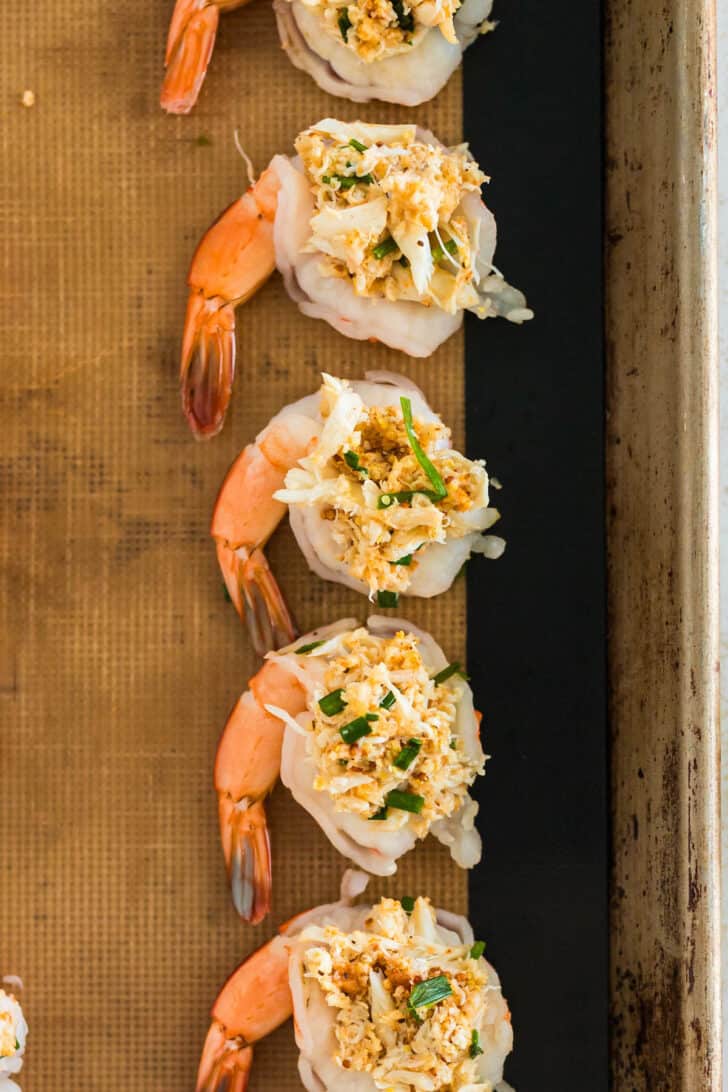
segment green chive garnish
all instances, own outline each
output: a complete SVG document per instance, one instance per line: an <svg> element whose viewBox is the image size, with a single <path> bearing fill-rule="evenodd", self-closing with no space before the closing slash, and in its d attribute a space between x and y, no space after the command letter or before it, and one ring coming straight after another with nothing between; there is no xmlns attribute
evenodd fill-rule
<svg viewBox="0 0 728 1092"><path fill-rule="evenodd" d="M381 243L374 247L372 252L374 257L379 260L398 249L398 245L392 237L388 235Z"/></svg>
<svg viewBox="0 0 728 1092"><path fill-rule="evenodd" d="M471 1044L469 1050L469 1054L472 1059L479 1055L483 1054L483 1050L480 1046L479 1041L479 1034L477 1030L473 1028L471 1035Z"/></svg>
<svg viewBox="0 0 728 1092"><path fill-rule="evenodd" d="M414 31L414 17L412 12L405 12L404 7L403 0L392 0L392 7L395 13L399 27L405 31Z"/></svg>
<svg viewBox="0 0 728 1092"><path fill-rule="evenodd" d="M485 950L486 944L482 941L478 941L473 944L469 954L471 959L477 959L481 958Z"/></svg>
<svg viewBox="0 0 728 1092"><path fill-rule="evenodd" d="M379 705L384 708L388 710L395 704L396 698L395 694L391 691L388 691L384 698L380 701Z"/></svg>
<svg viewBox="0 0 728 1092"><path fill-rule="evenodd" d="M338 765L343 767L347 767L349 762L345 759L339 759L338 761Z"/></svg>
<svg viewBox="0 0 728 1092"><path fill-rule="evenodd" d="M409 554L389 563L396 566L403 566L408 567L411 565L413 558L413 554Z"/></svg>
<svg viewBox="0 0 728 1092"><path fill-rule="evenodd" d="M341 736L344 741L349 744L353 744L363 737L371 733L370 721L378 719L377 715L373 714L369 714L359 717L343 726L339 730Z"/></svg>
<svg viewBox="0 0 728 1092"><path fill-rule="evenodd" d="M404 896L400 899L400 903L405 912L409 914L413 911L415 903L415 899L410 896Z"/></svg>
<svg viewBox="0 0 728 1092"><path fill-rule="evenodd" d="M349 146L350 146L360 153L364 153L368 147L354 138L349 141Z"/></svg>
<svg viewBox="0 0 728 1092"><path fill-rule="evenodd" d="M348 8L339 9L338 20L338 26L344 42L347 42L348 33L352 26L348 12Z"/></svg>
<svg viewBox="0 0 728 1092"><path fill-rule="evenodd" d="M393 765L400 769L407 769L413 763L419 752L422 746L422 741L414 737L408 741L394 760Z"/></svg>
<svg viewBox="0 0 728 1092"><path fill-rule="evenodd" d="M385 799L385 804L390 807L416 814L420 814L424 806L425 801L422 796L399 790L391 790L387 795Z"/></svg>
<svg viewBox="0 0 728 1092"><path fill-rule="evenodd" d="M346 451L343 456L345 461L350 468L366 476L369 472L365 468L361 466L359 455L352 451Z"/></svg>
<svg viewBox="0 0 728 1092"><path fill-rule="evenodd" d="M331 178L339 181L339 189L344 190L350 189L358 183L366 184L370 184L374 182L373 176L369 174L359 176L357 175L350 176L348 175L334 174Z"/></svg>
<svg viewBox="0 0 728 1092"><path fill-rule="evenodd" d="M458 675L462 678L467 681L469 677L462 667L459 662L453 662L447 666L431 678L435 685L439 685L447 680L454 675Z"/></svg>
<svg viewBox="0 0 728 1092"><path fill-rule="evenodd" d="M323 645L326 642L323 640L319 640L306 645L300 647L294 650L297 654L306 654L310 652Z"/></svg>
<svg viewBox="0 0 728 1092"><path fill-rule="evenodd" d="M431 252L434 263L437 263L443 260L445 256L445 251L454 256L458 253L458 248L456 243L452 239L445 242L445 249L444 249L438 244L431 245Z"/></svg>
<svg viewBox="0 0 728 1092"><path fill-rule="evenodd" d="M342 698L343 688L339 688L320 699L318 703L320 708L325 715L329 716L333 716L343 711L347 704Z"/></svg>
<svg viewBox="0 0 728 1092"><path fill-rule="evenodd" d="M409 398L402 396L400 400L406 430L409 442L415 456L431 483L439 501L447 497L447 489L440 475L427 456L421 446L414 431L411 402Z"/></svg>
<svg viewBox="0 0 728 1092"><path fill-rule="evenodd" d="M377 593L377 606L384 608L393 608L397 606L399 602L399 592L380 590Z"/></svg>
<svg viewBox="0 0 728 1092"><path fill-rule="evenodd" d="M387 806L383 805L382 807L377 810L374 814L369 817L369 821L376 821L385 820L387 816Z"/></svg>
<svg viewBox="0 0 728 1092"><path fill-rule="evenodd" d="M445 975L438 975L415 986L410 995L408 1005L410 1009L415 1010L432 1006L452 995L453 992L448 979Z"/></svg>
<svg viewBox="0 0 728 1092"><path fill-rule="evenodd" d="M450 749L455 750L457 749L457 740L453 737L450 741L449 745Z"/></svg>

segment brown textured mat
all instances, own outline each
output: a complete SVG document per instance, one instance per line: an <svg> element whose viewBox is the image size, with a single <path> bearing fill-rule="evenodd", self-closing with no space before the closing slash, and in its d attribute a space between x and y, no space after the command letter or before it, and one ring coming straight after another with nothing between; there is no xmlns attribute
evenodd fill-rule
<svg viewBox="0 0 728 1092"><path fill-rule="evenodd" d="M223 435L207 445L194 444L177 406L177 359L189 258L200 232L245 186L245 170L232 145L235 126L259 170L306 125L327 114L397 121L406 112L375 105L361 108L326 96L282 57L267 0L225 17L201 103L189 118L166 118L157 105L169 4L129 0L111 5L43 0L6 10L2 40L2 229L2 585L0 589L0 971L23 975L30 1037L23 1092L170 1092L192 1088L210 1005L227 972L279 922L300 909L335 896L343 863L311 820L279 789L270 805L276 892L272 920L255 929L241 927L230 904L219 845L211 771L218 732L254 665L246 635L223 596L207 524L215 492L233 455L282 404L314 389L321 368L356 377L368 367L406 369L463 439L462 339L455 337L431 362L414 364L394 352L345 340L323 324L300 317L275 279L239 314L239 369L231 412ZM366 601L309 575L284 526L269 550L296 615L306 628L348 614L365 615ZM394 893L429 891L439 903L463 909L467 884L444 851L428 843L407 858L387 888ZM451 657L464 654L465 591L461 582L446 598L407 607L413 618L433 631ZM258 1050L253 1088L298 1089L291 1029L287 1026ZM461 137L460 82L456 77L437 101L414 112L417 119L451 142ZM20 105L25 88L36 94L32 109Z"/></svg>

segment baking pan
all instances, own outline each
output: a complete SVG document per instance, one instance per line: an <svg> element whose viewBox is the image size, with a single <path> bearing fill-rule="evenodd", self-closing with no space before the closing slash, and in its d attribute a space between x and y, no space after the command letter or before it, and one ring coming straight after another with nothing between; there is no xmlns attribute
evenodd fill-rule
<svg viewBox="0 0 728 1092"><path fill-rule="evenodd" d="M612 0L608 5L606 35L607 171L607 454L612 833L611 970L613 1083L619 1089L717 1090L721 1087L719 938L718 657L717 345L715 267L715 31L713 3Z"/></svg>
<svg viewBox="0 0 728 1092"><path fill-rule="evenodd" d="M131 0L113 7L39 0L32 12L8 10L1 48L6 117L2 127L3 371L0 819L0 971L22 974L31 1035L22 1088L163 1091L190 1088L212 998L229 970L282 919L335 894L342 863L312 822L280 791L270 807L277 893L270 927L242 928L231 909L219 853L210 771L218 730L254 665L244 634L223 597L206 528L212 499L229 460L280 404L312 389L323 367L354 376L370 366L402 368L398 354L347 341L295 313L275 281L247 306L239 324L240 371L227 430L211 445L193 445L177 410L176 369L186 264L199 233L245 184L231 138L235 126L258 168L309 122L330 113L395 121L398 110L330 100L281 58L269 5L264 0L223 18L214 66L191 118L164 118L156 103L168 9ZM491 200L502 228L498 260L531 293L538 317L528 330L471 324L430 362L405 365L463 440L467 405L469 453L484 453L504 485L500 504L509 545L503 565L476 563L467 578L468 657L483 689L492 762L482 796L486 857L471 887L471 907L513 1004L517 1038L511 1078L521 1088L600 1088L606 1084L606 791L600 279L599 8L547 15L534 0L510 0L499 29L467 55L466 71L416 117L452 142L463 134L463 78L476 151L493 177ZM697 3L667 11L644 2L612 6L607 16L608 432L607 450L613 825L612 974L614 1087L718 1089L715 687L713 390L710 158L701 153L712 133L709 11ZM310 577L283 529L269 553L305 626L364 609L359 598ZM404 860L393 891L426 891L458 911L467 906L467 880L429 843ZM446 597L408 611L456 657L466 652L466 581ZM290 1031L283 1028L257 1049L253 1088L298 1089ZM576 292L587 314L574 316L550 283L581 254ZM566 756L545 746L557 730ZM544 505L542 482L563 503Z"/></svg>

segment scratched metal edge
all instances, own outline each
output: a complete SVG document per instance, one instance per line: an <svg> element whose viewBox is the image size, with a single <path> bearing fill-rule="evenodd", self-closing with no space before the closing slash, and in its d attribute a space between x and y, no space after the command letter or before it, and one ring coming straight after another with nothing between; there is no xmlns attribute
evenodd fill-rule
<svg viewBox="0 0 728 1092"><path fill-rule="evenodd" d="M710 0L607 0L605 34L607 166L606 231L608 605L612 758L611 1032L612 1084L615 1089L699 1092L721 1088L720 1001L718 618L718 550L715 85L715 10Z"/></svg>

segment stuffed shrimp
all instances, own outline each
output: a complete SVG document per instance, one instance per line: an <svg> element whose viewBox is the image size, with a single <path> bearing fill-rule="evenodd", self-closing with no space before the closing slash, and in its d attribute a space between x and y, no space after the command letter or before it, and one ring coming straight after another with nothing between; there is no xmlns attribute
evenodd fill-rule
<svg viewBox="0 0 728 1092"><path fill-rule="evenodd" d="M481 838L475 826L478 805L468 792L487 760L480 743L480 714L474 709L473 694L460 663L450 663L432 637L406 620L371 616L364 626L349 618L308 634L286 649L270 654L232 711L219 742L214 771L222 842L234 905L244 920L259 922L271 905L271 854L264 803L279 777L299 804L306 809L339 852L366 872L386 877L396 871L397 861L430 833L449 848L452 858L461 868L472 868L481 858Z"/></svg>
<svg viewBox="0 0 728 1092"><path fill-rule="evenodd" d="M320 577L347 585L385 608L395 607L401 595L431 597L446 592L471 554L497 558L504 549L504 540L487 532L500 516L489 503L489 481L483 460L470 460L453 448L449 429L427 403L421 391L403 377L372 372L367 380L349 382L324 374L320 391L285 407L241 454L228 472L215 505L211 528L229 597L248 625L258 654L291 641L296 633L285 602L263 553L265 544L288 509L291 528L309 567Z"/></svg>
<svg viewBox="0 0 728 1092"><path fill-rule="evenodd" d="M503 1066L513 1044L511 1018L496 971L484 957L485 943L476 940L466 918L434 908L427 897L382 898L373 905L354 905L348 897L300 915L282 927L278 935L244 961L226 983L215 1001L199 1068L196 1092L245 1092L253 1062L253 1046L292 1015L299 1054L298 1069L303 1086L310 1092L481 1092L503 1089ZM341 890L360 891L356 875L347 874Z"/></svg>
<svg viewBox="0 0 728 1092"><path fill-rule="evenodd" d="M11 1078L19 1073L22 1067L26 1044L28 1029L20 1004L13 993L0 988L0 1092L19 1092L19 1086ZM8 985L16 980L9 977L3 981Z"/></svg>
<svg viewBox="0 0 728 1092"><path fill-rule="evenodd" d="M235 201L206 233L194 256L188 280L190 288L183 340L180 373L184 412L197 438L215 435L222 426L232 387L235 363L235 308L246 301L278 267L289 295L305 315L324 320L348 338L381 342L415 357L428 357L461 326L466 310L482 319L500 315L517 324L533 317L522 294L508 285L493 263L496 240L496 221L481 199L480 186L487 180L465 145L446 148L431 134L412 125L374 125L325 119L297 136L294 157L278 155L242 198Z"/></svg>
<svg viewBox="0 0 728 1092"><path fill-rule="evenodd" d="M280 39L293 65L310 75L324 91L361 103L375 99L413 107L435 96L459 65L465 49L495 25L488 20L493 0L354 0L272 0ZM177 0L168 34L165 60L166 71L160 99L161 107L171 114L187 114L195 105L211 59L221 11L242 6L248 0Z"/></svg>

